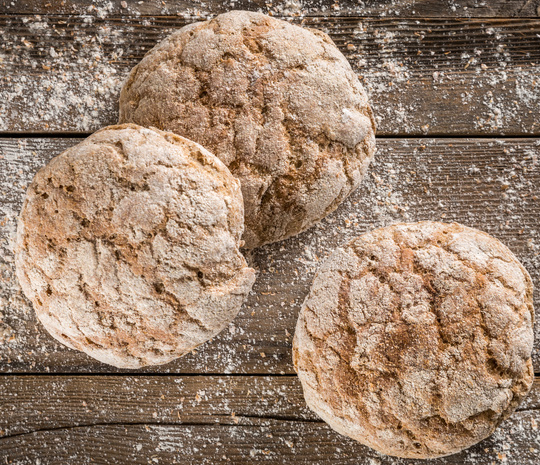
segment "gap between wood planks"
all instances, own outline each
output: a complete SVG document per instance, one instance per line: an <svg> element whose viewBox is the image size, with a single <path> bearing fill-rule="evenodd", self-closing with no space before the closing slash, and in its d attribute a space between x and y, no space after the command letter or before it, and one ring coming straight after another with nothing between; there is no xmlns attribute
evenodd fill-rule
<svg viewBox="0 0 540 465"><path fill-rule="evenodd" d="M68 372L0 372L0 379L8 377L30 377L34 376L45 377L70 377L74 378L79 377L97 377L101 376L116 377L157 377L215 377L217 376L231 378L261 378L266 377L289 378L296 378L297 374L283 373L225 373L221 374L211 373L207 374L195 372L191 373L177 372L179 373L169 372L90 372L86 373ZM540 372L534 372L535 380L540 382Z"/></svg>
<svg viewBox="0 0 540 465"><path fill-rule="evenodd" d="M7 2L0 6L2 13L13 14L63 14L68 15L81 14L106 16L110 15L131 16L179 15L204 16L223 13L231 9L258 11L275 16L285 15L294 16L318 15L325 14L329 16L342 15L361 15L395 17L417 16L450 18L463 16L473 18L530 17L540 16L538 0L491 0L487 2L478 2L478 0L461 0L457 2L442 2L438 0L424 0L420 2L413 2L409 0L377 1L342 0L338 2L322 2L318 0L304 0L300 2L292 2L281 0L270 2L263 0L238 0L231 5L219 0L210 0L206 2L183 0L148 0L137 2L127 2L115 0L100 4L90 0L79 0L68 2L50 2L50 0L20 0L15 4Z"/></svg>
<svg viewBox="0 0 540 465"><path fill-rule="evenodd" d="M176 373L172 372L90 372L86 373L68 372L0 372L0 378L13 376L30 377L34 376L53 377L70 377L74 378L79 377L119 376L124 377L211 377L243 378L258 377L297 378L297 374L286 373L282 374L278 373L263 372L259 373L225 373L221 374L211 373L207 374L194 372L190 373L186 373L180 372ZM540 379L540 373L534 375Z"/></svg>
<svg viewBox="0 0 540 465"><path fill-rule="evenodd" d="M476 140L491 140L495 139L510 140L536 140L540 137L537 135L493 135L489 134L483 135L446 135L442 134L408 135L386 135L376 136L377 140L421 139L423 140L436 139L461 140L473 139ZM0 131L0 139L26 139L24 138L41 139L84 139L92 135L92 132L30 132L26 133L12 132L4 132Z"/></svg>
<svg viewBox="0 0 540 465"><path fill-rule="evenodd" d="M113 14L101 17L90 14L79 13L75 14L64 13L24 12L5 14L0 14L0 20L10 18L33 16L39 16L63 19L71 19L75 17L94 17L96 21L121 21L125 20L164 19L177 18L180 20L188 20L194 22L204 20L211 19L220 14L238 10L238 8L233 8L219 13L210 13L205 16L188 15L184 16L172 14L151 14L131 15ZM383 19L412 21L417 20L478 21L539 20L539 15L517 16L437 16L416 15L393 16L388 15L380 17ZM364 14L358 13L331 15L318 12L314 12L298 16L284 14L278 15L270 15L274 18L290 22L297 22L304 19L308 20L312 19L333 20L346 19L371 20L378 17L369 13ZM258 11L253 10L239 9L247 11Z"/></svg>

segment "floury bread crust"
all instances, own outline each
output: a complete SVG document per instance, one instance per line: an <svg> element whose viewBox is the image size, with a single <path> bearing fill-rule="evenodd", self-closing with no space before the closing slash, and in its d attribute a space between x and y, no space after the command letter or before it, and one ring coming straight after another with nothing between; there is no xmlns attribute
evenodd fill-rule
<svg viewBox="0 0 540 465"><path fill-rule="evenodd" d="M507 247L485 233L456 224L423 222L414 224L399 224L370 232L337 249L321 266L299 316L293 346L293 359L309 406L337 431L388 455L412 458L433 458L458 452L489 436L500 423L511 414L530 389L534 377L531 360L533 333L532 283L528 274Z"/></svg>
<svg viewBox="0 0 540 465"><path fill-rule="evenodd" d="M236 316L254 281L254 270L248 267L239 249L243 226L243 204L239 183L216 157L197 144L176 135L132 125L106 127L55 158L37 173L28 190L18 224L16 247L17 275L25 294L32 302L38 317L48 331L65 345L82 351L101 361L118 367L131 368L166 363L182 355L216 335Z"/></svg>
<svg viewBox="0 0 540 465"><path fill-rule="evenodd" d="M122 90L120 100L120 122L130 122L172 131L200 143L219 157L240 180L245 204L245 247L250 248L284 239L305 230L334 210L360 183L375 151L375 124L365 91L347 61L327 35L319 31L305 29L259 13L232 11L205 22L191 24L174 33L150 51L133 70Z"/></svg>

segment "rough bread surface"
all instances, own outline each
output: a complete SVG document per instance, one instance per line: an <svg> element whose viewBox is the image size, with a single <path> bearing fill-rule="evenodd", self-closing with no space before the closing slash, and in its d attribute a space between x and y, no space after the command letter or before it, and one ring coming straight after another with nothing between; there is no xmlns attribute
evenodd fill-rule
<svg viewBox="0 0 540 465"><path fill-rule="evenodd" d="M130 122L172 131L200 143L218 156L241 182L245 205L246 228L244 238L247 248L281 240L307 229L336 208L359 184L375 152L375 124L365 91L345 58L326 34L316 30L308 30L262 14L242 11L232 11L205 22L191 24L174 33L150 51L133 70L122 90L120 100L120 122Z"/></svg>
<svg viewBox="0 0 540 465"><path fill-rule="evenodd" d="M455 453L484 439L514 410L530 389L534 377L531 359L533 340L532 282L528 274L508 248L485 233L456 224L421 222L414 224L399 224L370 232L337 249L321 266L299 316L293 346L293 359L309 406L337 431L385 454L411 458L432 458Z"/></svg>
<svg viewBox="0 0 540 465"><path fill-rule="evenodd" d="M254 270L248 267L239 249L243 226L243 204L239 183L216 157L199 145L176 135L132 125L106 127L55 158L37 173L28 190L19 220L15 247L17 275L26 296L32 301L39 320L56 339L101 361L118 367L131 368L166 363L182 355L216 335L236 316L254 281Z"/></svg>

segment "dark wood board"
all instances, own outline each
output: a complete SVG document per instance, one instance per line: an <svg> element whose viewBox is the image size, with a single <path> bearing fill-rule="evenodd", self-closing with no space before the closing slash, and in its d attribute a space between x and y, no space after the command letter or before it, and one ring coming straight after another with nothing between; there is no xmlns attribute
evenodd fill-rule
<svg viewBox="0 0 540 465"><path fill-rule="evenodd" d="M432 0L349 0L334 1L314 0L291 1L287 0L238 0L226 2L221 0L193 1L177 0L128 0L123 4L122 0L101 1L83 0L17 0L0 0L0 14L19 13L44 14L90 14L98 16L117 15L174 15L178 14L195 16L222 13L232 9L259 11L276 15L312 15L316 14L403 17L411 16L430 17L534 17L539 16L540 0L454 0L450 1Z"/></svg>
<svg viewBox="0 0 540 465"><path fill-rule="evenodd" d="M382 455L334 432L325 423L278 421L269 426L211 425L101 425L42 431L5 440L0 440L0 453L7 464L32 465L98 464L102 465L123 464L180 464L184 465L205 464L245 464L360 465L416 465L424 461L396 459ZM486 465L502 464L509 465L536 465L540 446L537 426L540 422L540 411L533 411L515 413L494 435L469 449L458 454L425 462L431 465L461 465L465 464Z"/></svg>
<svg viewBox="0 0 540 465"><path fill-rule="evenodd" d="M5 393L0 399L0 463L35 464L102 464L125 463L135 464L164 463L200 464L233 463L237 464L272 463L382 465L413 464L419 461L395 459L383 456L334 432L305 407L299 381L293 376L267 377L195 376L191 377L156 376L123 377L113 376L80 376L70 377L36 376L5 376L0 378L0 389ZM540 381L536 380L529 398L509 420L505 421L492 437L459 454L428 462L437 465L502 463L519 465L534 464L540 450L538 426L540 422Z"/></svg>
<svg viewBox="0 0 540 465"><path fill-rule="evenodd" d="M81 375L69 376L27 375L0 376L0 409L3 413L0 419L0 439L44 430L108 424L206 424L264 426L274 421L322 421L305 404L300 383L297 377L292 375L280 376L123 376ZM525 401L519 406L518 411L540 410L540 378L536 378L532 389Z"/></svg>
<svg viewBox="0 0 540 465"><path fill-rule="evenodd" d="M499 135L521 136L540 135L540 19L464 19L420 19L342 17L338 18L315 16L292 20L305 26L318 28L328 32L346 56L368 89L378 121L378 136L400 135L435 136ZM0 45L0 133L88 133L116 121L119 90L130 69L162 38L192 20L177 16L147 17L125 17L0 15L0 30L4 39Z"/></svg>
<svg viewBox="0 0 540 465"><path fill-rule="evenodd" d="M535 302L538 316L540 309L540 168L540 139L379 139L377 156L363 185L331 216L300 236L258 249L249 259L259 271L258 279L241 313L227 330L192 354L160 367L150 367L138 372L163 373L204 373L293 374L290 350L297 314L320 262L337 246L370 229L395 222L429 219L458 222L482 229L500 239L513 250L531 274L536 287ZM36 321L32 308L22 296L14 275L11 244L26 187L39 167L80 139L13 139L0 139L0 195L3 200L0 206L0 341L0 372L111 373L119 371L56 343ZM535 370L540 373L540 347L537 342L534 352ZM540 327L537 322L537 341Z"/></svg>
<svg viewBox="0 0 540 465"><path fill-rule="evenodd" d="M204 464L415 465L420 462L386 457L334 432L306 407L289 355L297 314L319 264L337 246L370 229L400 221L431 219L458 222L485 230L509 246L528 269L535 283L536 339L533 357L535 372L540 373L540 0L206 0L0 0L0 137L0 196L0 464ZM119 90L130 69L163 37L185 24L233 9L260 11L329 33L368 88L378 120L378 155L363 185L334 214L301 236L254 251L248 258L259 273L256 284L240 315L227 330L192 354L167 365L134 371L118 370L55 342L37 321L14 276L12 246L17 216L28 184L39 167L98 128L116 122ZM436 465L538 465L540 461L540 380L538 376L529 397L493 436L463 453L425 463Z"/></svg>

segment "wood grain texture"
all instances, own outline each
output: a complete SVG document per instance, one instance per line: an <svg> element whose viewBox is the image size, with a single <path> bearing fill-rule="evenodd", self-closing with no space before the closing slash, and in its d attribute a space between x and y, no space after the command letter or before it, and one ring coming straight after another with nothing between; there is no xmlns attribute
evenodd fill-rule
<svg viewBox="0 0 540 465"><path fill-rule="evenodd" d="M0 408L3 414L0 420L0 438L29 433L37 430L65 428L98 424L187 424L261 425L270 420L320 421L317 416L308 409L303 399L301 385L296 376L98 376L0 376L0 390L4 393L0 399ZM524 408L534 408L540 405L536 385L529 402Z"/></svg>
<svg viewBox="0 0 540 465"><path fill-rule="evenodd" d="M379 135L456 135L539 135L540 79L540 19L409 19L311 16L302 19L292 18L294 22L327 31L368 88L377 117ZM4 39L0 46L0 131L13 133L90 132L116 121L119 90L130 69L162 38L192 20L176 16L151 17L41 16L0 16L0 30Z"/></svg>
<svg viewBox="0 0 540 465"><path fill-rule="evenodd" d="M101 425L42 431L7 439L0 439L0 455L8 464L33 465L98 464L102 465L121 464L244 464L367 465L414 465L419 461L389 458L336 433L323 423L278 421L269 426L170 425ZM536 465L540 448L538 437L539 411L518 412L503 424L494 435L469 449L456 455L430 461L429 465L460 465L472 463L476 465L491 465L501 463L508 465Z"/></svg>
<svg viewBox="0 0 540 465"><path fill-rule="evenodd" d="M233 2L226 2L219 0L197 1L173 0L150 0L140 1L128 0L123 7L121 0L102 1L82 0L19 0L15 3L11 0L0 0L0 13L62 14L129 15L172 15L176 14L203 15L223 13L231 8L256 11L278 15L285 13L292 15L311 15L316 14L337 15L385 16L462 17L532 17L539 16L538 8L540 4L539 0L492 0L488 1L470 0L455 0L451 1L427 0L345 0L338 1L310 0L295 1L277 0L270 2L262 0L237 0Z"/></svg>
<svg viewBox="0 0 540 465"><path fill-rule="evenodd" d="M487 231L507 244L529 270L534 280L537 316L534 370L540 374L540 139L379 139L379 152L365 183L336 213L302 236L256 250L249 258L260 273L253 291L237 320L223 333L194 353L167 365L125 374L55 342L41 326L15 280L11 247L24 192L38 168L81 138L13 138L0 141L0 464L219 464L412 465L419 462L386 458L334 432L306 407L290 358L291 341L298 311L321 260L340 244L372 228L396 222L435 219L460 222ZM540 0L272 0L199 1L189 0L0 0L0 133L23 134L88 133L116 121L119 89L129 70L162 38L183 25L235 8L261 11L328 32L368 87L378 118L380 136L540 136ZM532 392L512 417L490 438L460 454L428 462L435 465L537 465L540 454L540 378L536 378Z"/></svg>
<svg viewBox="0 0 540 465"><path fill-rule="evenodd" d="M183 463L236 463L366 464L389 465L415 462L384 457L365 447L334 432L305 406L297 377L208 377L141 376L137 377L99 376L54 377L50 376L5 376L0 378L0 388L4 394L0 399L0 407L3 413L0 419L0 463L40 464ZM539 422L540 380L536 381L530 396L517 412L498 429L492 437L459 454L429 462L438 465L472 463L484 465L503 462L507 464L533 465L540 450Z"/></svg>
<svg viewBox="0 0 540 465"><path fill-rule="evenodd" d="M0 438L26 434L46 429L70 428L103 424L208 424L262 426L273 421L322 421L305 405L300 382L296 376L96 376L23 376L0 376L0 408L3 413L0 419ZM518 411L540 410L540 378L536 378L532 389L525 401L519 406Z"/></svg>
<svg viewBox="0 0 540 465"><path fill-rule="evenodd" d="M204 373L293 374L290 349L298 311L321 259L333 251L335 247L370 229L400 221L436 220L455 221L484 230L503 241L518 257L531 274L536 288L534 300L538 316L540 309L540 229L537 222L540 217L540 139L379 139L376 158L363 185L331 216L300 236L258 249L249 258L260 273L251 295L237 318L228 329L195 352L164 366L147 368L138 372L187 373ZM0 372L113 373L120 371L56 343L36 320L32 308L22 295L14 275L11 245L16 226L16 219L27 187L37 169L79 139L1 139L0 144L0 194L3 199L0 209ZM537 316L536 342L534 353L535 372L540 372L539 320Z"/></svg>

